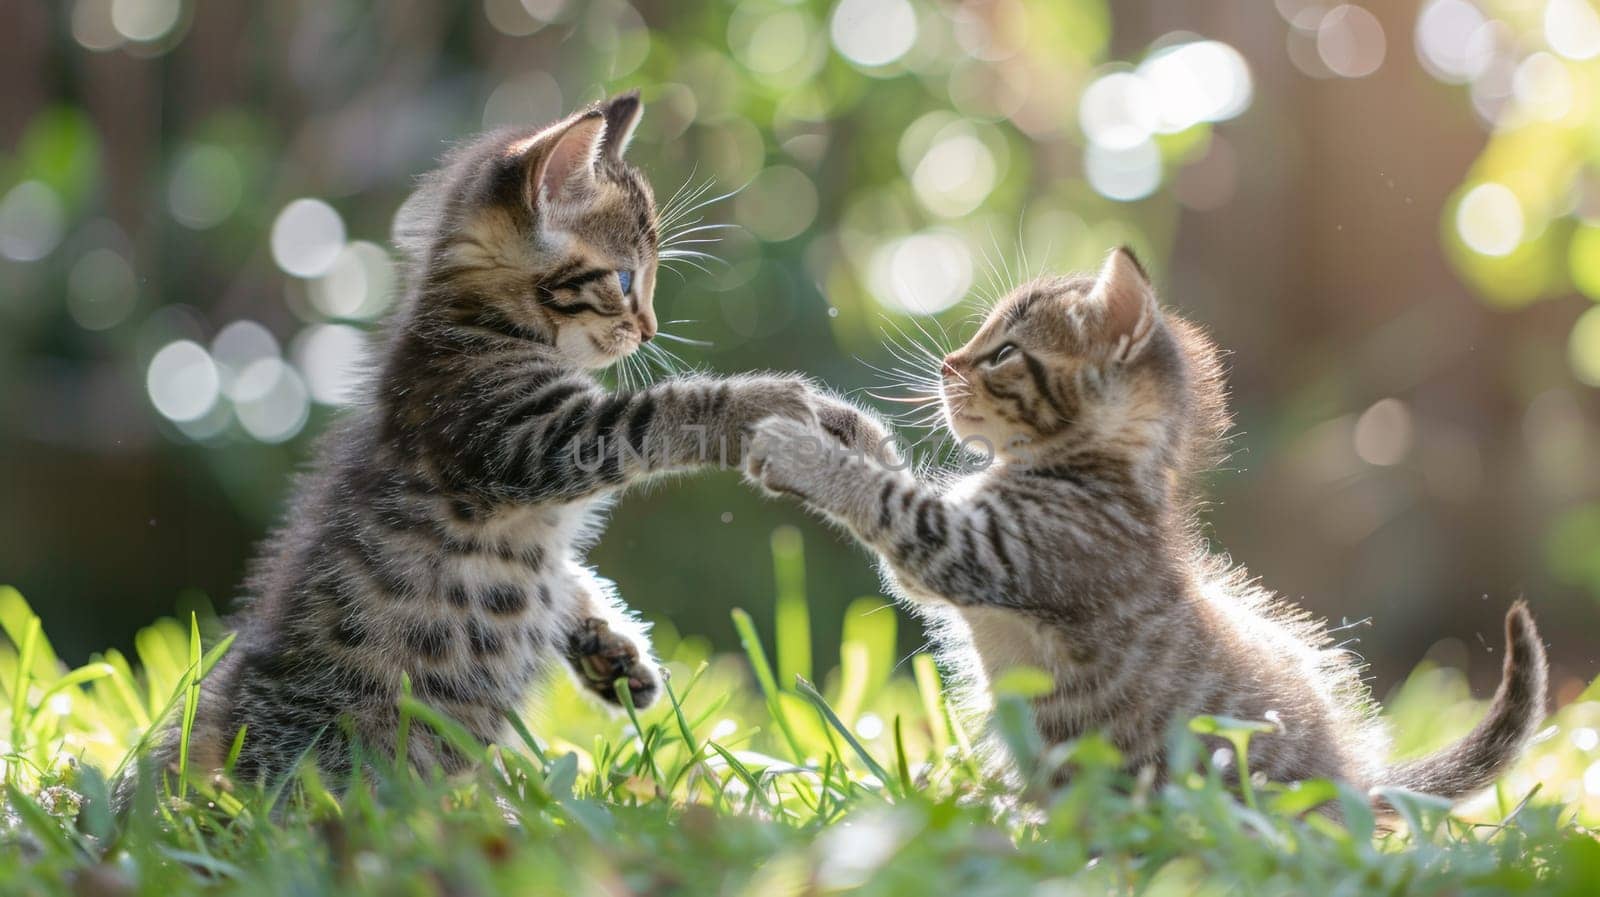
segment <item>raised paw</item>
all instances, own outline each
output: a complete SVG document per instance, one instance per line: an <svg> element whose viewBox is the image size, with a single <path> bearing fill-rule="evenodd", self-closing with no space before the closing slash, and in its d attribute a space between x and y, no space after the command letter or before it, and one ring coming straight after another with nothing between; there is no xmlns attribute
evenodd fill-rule
<svg viewBox="0 0 1600 897"><path fill-rule="evenodd" d="M569 636L568 660L584 685L603 699L621 706L621 697L615 686L618 679L626 679L635 707L649 707L660 695L665 671L659 668L649 654L631 638L613 629L606 620L594 616L583 620Z"/></svg>
<svg viewBox="0 0 1600 897"><path fill-rule="evenodd" d="M762 420L752 426L749 450L744 461L746 480L771 493L804 496L807 474L826 462L827 453L842 451L838 443L815 427L789 419L773 417Z"/></svg>
<svg viewBox="0 0 1600 897"><path fill-rule="evenodd" d="M902 456L893 436L885 424L874 415L837 396L820 394L813 399L819 426L846 448L886 466L897 468L902 464Z"/></svg>

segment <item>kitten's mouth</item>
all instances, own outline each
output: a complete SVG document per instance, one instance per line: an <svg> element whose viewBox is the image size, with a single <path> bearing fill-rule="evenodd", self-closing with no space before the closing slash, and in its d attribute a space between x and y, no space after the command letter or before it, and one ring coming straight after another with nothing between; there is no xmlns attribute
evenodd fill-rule
<svg viewBox="0 0 1600 897"><path fill-rule="evenodd" d="M602 336L588 334L589 341L597 357L598 367L606 367L635 353L642 344L637 331L624 326L618 326Z"/></svg>
<svg viewBox="0 0 1600 897"><path fill-rule="evenodd" d="M982 416L970 413L966 410L971 400L969 396L964 396L951 397L947 395L944 400L948 415L952 421L959 421L967 423L981 423L985 420Z"/></svg>

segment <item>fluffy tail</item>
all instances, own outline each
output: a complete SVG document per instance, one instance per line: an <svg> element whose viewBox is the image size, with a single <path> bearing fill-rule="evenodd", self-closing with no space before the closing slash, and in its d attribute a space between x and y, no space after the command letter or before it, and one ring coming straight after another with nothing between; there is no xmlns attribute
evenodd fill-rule
<svg viewBox="0 0 1600 897"><path fill-rule="evenodd" d="M1514 762L1542 720L1547 688L1547 663L1542 643L1525 602L1517 601L1505 617L1507 647L1501 681L1486 717L1464 738L1431 755L1391 767L1379 778L1381 784L1452 798L1461 797L1481 789L1493 782Z"/></svg>

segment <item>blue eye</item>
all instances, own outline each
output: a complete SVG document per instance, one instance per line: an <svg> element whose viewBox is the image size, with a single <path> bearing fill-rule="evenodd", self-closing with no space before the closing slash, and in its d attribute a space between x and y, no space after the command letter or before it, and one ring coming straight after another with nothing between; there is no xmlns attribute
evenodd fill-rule
<svg viewBox="0 0 1600 897"><path fill-rule="evenodd" d="M633 277L632 271L618 270L617 275L621 291L625 295L630 294Z"/></svg>

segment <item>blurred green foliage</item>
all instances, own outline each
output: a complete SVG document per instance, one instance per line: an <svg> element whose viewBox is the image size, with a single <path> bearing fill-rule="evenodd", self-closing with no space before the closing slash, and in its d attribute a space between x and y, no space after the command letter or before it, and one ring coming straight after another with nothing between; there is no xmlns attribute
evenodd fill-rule
<svg viewBox="0 0 1600 897"><path fill-rule="evenodd" d="M632 153L663 196L705 188L704 222L736 224L712 250L723 261L665 276L656 303L671 331L712 345L683 351L685 363L720 370L799 369L843 390L896 390L871 368L903 366L885 343L958 340L980 303L1034 272L1091 267L1112 244L1135 245L1176 307L1210 325L1232 350L1248 478L1222 478L1215 524L1235 555L1334 617L1392 610L1369 647L1384 677L1410 667L1419 640L1495 625L1499 601L1451 614L1462 595L1536 591L1539 609L1569 623L1593 618L1597 450L1592 358L1600 357L1600 317L1572 288L1595 298L1600 259L1592 189L1599 103L1584 0L1525 3L1453 0L1337 7L1287 0L1255 7L1021 0L704 0L491 0L462 4L334 2L204 5L185 0L24 0L5 12L0 77L12 72L0 132L0 447L15 479L0 497L0 572L35 595L69 655L118 641L195 589L226 607L254 542L278 516L291 474L350 391L360 338L392 307L394 272L385 248L392 211L450 140L494 124L547 120L620 88L641 87L648 107ZM773 580L767 537L782 522L812 536L804 573L842 603L879 588L861 552L721 475L630 496L594 559L647 614L731 643L725 609ZM1567 683L1588 679L1593 661L1555 625L1557 657L1572 656ZM820 616L815 644L839 644L838 614Z"/></svg>

